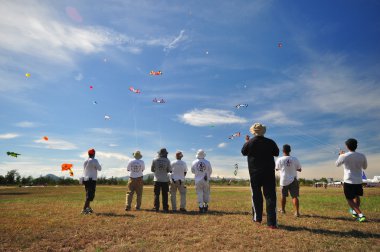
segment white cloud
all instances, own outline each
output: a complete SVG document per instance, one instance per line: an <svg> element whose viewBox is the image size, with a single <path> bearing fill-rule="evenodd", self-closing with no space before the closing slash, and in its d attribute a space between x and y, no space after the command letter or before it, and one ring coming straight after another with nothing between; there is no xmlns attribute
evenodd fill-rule
<svg viewBox="0 0 380 252"><path fill-rule="evenodd" d="M223 148L227 146L227 143L223 142L219 144L218 143L218 148Z"/></svg>
<svg viewBox="0 0 380 252"><path fill-rule="evenodd" d="M116 147L120 145L114 144L109 144L110 147Z"/></svg>
<svg viewBox="0 0 380 252"><path fill-rule="evenodd" d="M38 125L37 123L33 122L25 121L21 121L23 122L19 122L15 124L15 126L23 128L30 128L37 127Z"/></svg>
<svg viewBox="0 0 380 252"><path fill-rule="evenodd" d="M92 128L88 130L91 131L89 132L100 134L112 134L113 130L112 132L112 129L108 128Z"/></svg>
<svg viewBox="0 0 380 252"><path fill-rule="evenodd" d="M227 124L246 123L247 121L246 119L235 115L233 112L225 110L209 109L208 108L201 110L195 109L178 116L183 123L198 127L203 126L209 126Z"/></svg>
<svg viewBox="0 0 380 252"><path fill-rule="evenodd" d="M102 159L116 159L122 161L129 161L131 158L123 154L114 152L108 152L96 151L96 157ZM85 158L89 157L88 156L87 152L85 152L81 154L80 157Z"/></svg>
<svg viewBox="0 0 380 252"><path fill-rule="evenodd" d="M50 138L48 141L41 139L36 140L33 142L41 144L45 146L45 148L59 150L74 150L79 148L76 145L65 140L59 139L54 139Z"/></svg>
<svg viewBox="0 0 380 252"><path fill-rule="evenodd" d="M301 123L295 120L293 120L289 118L281 111L275 110L271 110L273 111L267 111L257 119L265 124L271 123L277 125L288 125L290 126L301 125Z"/></svg>
<svg viewBox="0 0 380 252"><path fill-rule="evenodd" d="M168 51L177 47L179 43L183 41L187 38L184 34L185 32L185 30L181 30L179 35L164 48L164 51Z"/></svg>
<svg viewBox="0 0 380 252"><path fill-rule="evenodd" d="M212 135L207 135L204 137L208 138L212 138L214 136Z"/></svg>
<svg viewBox="0 0 380 252"><path fill-rule="evenodd" d="M0 139L12 139L18 137L19 137L19 135L14 133L8 133L4 134L0 134Z"/></svg>

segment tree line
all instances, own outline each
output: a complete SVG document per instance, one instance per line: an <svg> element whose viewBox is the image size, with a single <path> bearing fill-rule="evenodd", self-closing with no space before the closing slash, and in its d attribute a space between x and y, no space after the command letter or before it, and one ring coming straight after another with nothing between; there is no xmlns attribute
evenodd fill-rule
<svg viewBox="0 0 380 252"><path fill-rule="evenodd" d="M31 176L26 177L21 175L15 170L9 170L5 176L0 175L0 185L19 186L61 185L77 185L80 183L77 179L53 176L42 176L35 178ZM213 179L210 182L211 185L220 185L243 186L249 186L250 184L249 179L240 179L222 178L217 180ZM107 178L103 176L99 176L97 180L97 185L127 185L128 180L123 179L115 177ZM302 186L311 186L318 182L327 182L327 178L323 178L319 180L314 179L310 180L299 178L299 184ZM154 178L153 174L144 177L144 185L154 185ZM186 185L194 185L194 180L192 179L186 179ZM276 176L276 183L279 187L279 178L280 177Z"/></svg>

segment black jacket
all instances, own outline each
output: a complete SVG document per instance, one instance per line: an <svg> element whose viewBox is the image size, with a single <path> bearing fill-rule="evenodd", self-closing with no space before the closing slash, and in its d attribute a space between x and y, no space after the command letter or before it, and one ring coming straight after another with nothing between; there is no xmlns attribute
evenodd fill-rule
<svg viewBox="0 0 380 252"><path fill-rule="evenodd" d="M274 172L275 166L274 156L278 157L279 153L279 149L276 143L271 139L267 138L263 136L255 136L243 145L241 152L244 156L247 156L248 166L250 175L255 175Z"/></svg>

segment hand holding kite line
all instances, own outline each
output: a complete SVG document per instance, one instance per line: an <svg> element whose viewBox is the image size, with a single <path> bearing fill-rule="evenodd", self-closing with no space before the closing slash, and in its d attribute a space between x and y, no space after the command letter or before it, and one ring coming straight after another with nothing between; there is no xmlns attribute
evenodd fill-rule
<svg viewBox="0 0 380 252"><path fill-rule="evenodd" d="M245 137L245 141L248 142L250 138L249 135L246 135Z"/></svg>
<svg viewBox="0 0 380 252"><path fill-rule="evenodd" d="M154 70L150 71L150 75L161 75L164 74L160 71L152 71Z"/></svg>
<svg viewBox="0 0 380 252"><path fill-rule="evenodd" d="M16 157L17 159L18 155L22 155L14 152L7 152L8 157L9 156Z"/></svg>
<svg viewBox="0 0 380 252"><path fill-rule="evenodd" d="M61 165L62 171L70 170L69 171L70 176L74 176L74 174L71 168L73 167L73 164L65 164L67 163Z"/></svg>

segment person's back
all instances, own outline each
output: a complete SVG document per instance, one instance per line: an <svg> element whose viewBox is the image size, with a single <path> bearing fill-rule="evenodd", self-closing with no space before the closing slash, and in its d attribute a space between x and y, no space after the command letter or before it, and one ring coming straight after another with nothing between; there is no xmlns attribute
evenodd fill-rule
<svg viewBox="0 0 380 252"><path fill-rule="evenodd" d="M192 173L195 174L194 181L195 179L195 183L205 179L206 178L208 182L210 180L211 172L212 172L211 165L209 161L203 158L201 158L193 161L192 166Z"/></svg>
<svg viewBox="0 0 380 252"><path fill-rule="evenodd" d="M297 158L292 156L284 156L279 158L278 158L276 162L276 170L280 170L280 185L282 186L286 186L292 183L297 177L297 171L301 169L301 166Z"/></svg>
<svg viewBox="0 0 380 252"><path fill-rule="evenodd" d="M83 176L85 181L89 180L91 178L92 180L96 180L97 178L97 171L101 171L101 167L97 159L93 158L88 158L84 163L84 167Z"/></svg>
<svg viewBox="0 0 380 252"><path fill-rule="evenodd" d="M143 160L139 159L134 159L130 161L127 166L127 171L131 172L130 173L130 177L134 178L141 177L143 176L143 172L145 168L145 165Z"/></svg>
<svg viewBox="0 0 380 252"><path fill-rule="evenodd" d="M244 156L247 156L248 164L249 168L249 172L253 174L258 174L270 172L273 172L275 168L275 164L274 157L279 155L279 150L275 142L271 139L267 138L263 136L255 136L245 143L241 151Z"/></svg>
<svg viewBox="0 0 380 252"><path fill-rule="evenodd" d="M171 162L172 174L172 179L176 181L179 180L184 181L185 179L185 174L187 171L187 166L185 162L181 160L175 160Z"/></svg>
<svg viewBox="0 0 380 252"><path fill-rule="evenodd" d="M362 170L367 168L367 163L365 155L361 153L350 151L341 155L340 155L336 163L337 166L344 165L344 182L352 184L361 184L362 182Z"/></svg>
<svg viewBox="0 0 380 252"><path fill-rule="evenodd" d="M159 158L155 158L152 163L152 167L151 171L154 172L154 181L163 182L169 182L169 178L168 174L171 170L171 167L169 159L165 157L157 157Z"/></svg>

